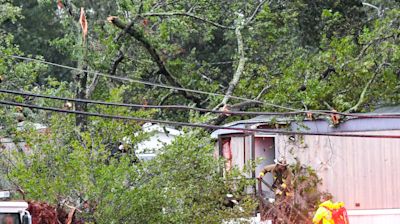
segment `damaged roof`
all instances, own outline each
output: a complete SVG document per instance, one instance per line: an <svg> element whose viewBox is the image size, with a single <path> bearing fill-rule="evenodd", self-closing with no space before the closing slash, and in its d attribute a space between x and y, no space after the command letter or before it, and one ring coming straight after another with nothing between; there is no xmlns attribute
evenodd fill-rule
<svg viewBox="0 0 400 224"><path fill-rule="evenodd" d="M328 119L324 119L321 117L315 120L309 120L305 119L301 120L295 118L299 117L292 116L262 115L250 119L234 121L223 125L225 127L252 128L249 126L258 126L264 124L290 124L289 130L290 129L294 131L330 133L335 132L357 132L370 131L393 130L400 130L400 119L396 118L353 118L345 121L334 127L328 122ZM373 115L386 114L400 114L400 104L395 106L388 106L379 108L372 112L364 113L365 114ZM216 139L219 135L239 133L243 131L235 130L230 130L220 129L212 132L211 137Z"/></svg>

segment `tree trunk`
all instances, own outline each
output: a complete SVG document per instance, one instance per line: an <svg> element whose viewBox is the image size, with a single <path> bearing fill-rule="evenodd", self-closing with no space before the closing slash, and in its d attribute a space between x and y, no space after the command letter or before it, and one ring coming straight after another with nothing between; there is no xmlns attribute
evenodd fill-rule
<svg viewBox="0 0 400 224"><path fill-rule="evenodd" d="M76 98L81 99L86 99L86 90L88 78L88 76L87 72L82 72L84 73L79 73L76 77L75 83L77 84L76 93ZM79 127L81 131L85 131L87 124L87 117L83 115L76 115L76 126L78 126ZM87 104L85 103L76 102L75 106L75 110L80 111L86 111L87 109ZM83 70L87 70L87 65L83 66Z"/></svg>

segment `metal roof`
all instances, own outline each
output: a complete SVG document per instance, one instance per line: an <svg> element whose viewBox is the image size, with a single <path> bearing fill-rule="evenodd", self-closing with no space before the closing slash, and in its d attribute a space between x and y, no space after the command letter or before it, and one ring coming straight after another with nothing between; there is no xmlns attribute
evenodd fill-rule
<svg viewBox="0 0 400 224"><path fill-rule="evenodd" d="M292 117L294 116L286 116L286 117L274 115L262 115L249 119L236 121L228 123L222 126L230 127L239 124L250 124L263 123L267 123L272 122L280 124L284 124L291 123L289 122L296 120Z"/></svg>
<svg viewBox="0 0 400 224"><path fill-rule="evenodd" d="M400 105L395 105L397 106L387 106L378 108L374 111L371 113L375 114L389 114L400 113ZM370 114L370 113L366 113L369 114Z"/></svg>
<svg viewBox="0 0 400 224"><path fill-rule="evenodd" d="M321 118L314 120L304 120L300 122L293 116L260 115L250 119L234 121L223 125L223 127L231 127L248 128L252 125L273 123L280 124L291 124L292 130L308 132L312 131L317 132L328 132L365 131L388 130L400 130L400 119L390 118L381 119L379 118L364 118L360 119L354 118L348 120L342 123L337 127L331 127L329 123L325 119ZM400 105L395 106L388 106L379 108L372 112L364 113L367 114L400 114ZM220 135L227 134L242 133L242 131L220 129L212 132L211 137L216 138Z"/></svg>

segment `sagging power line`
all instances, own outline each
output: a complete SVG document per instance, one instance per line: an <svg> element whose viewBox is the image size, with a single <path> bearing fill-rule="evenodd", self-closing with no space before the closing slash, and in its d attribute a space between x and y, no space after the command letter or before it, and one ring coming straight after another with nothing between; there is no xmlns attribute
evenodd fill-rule
<svg viewBox="0 0 400 224"><path fill-rule="evenodd" d="M313 110L294 112L264 112L242 111L230 111L212 110L203 108L193 107L182 105L155 105L133 104L111 102L83 99L52 96L34 93L19 91L12 90L0 89L0 93L5 93L9 94L41 98L58 100L74 102L83 103L102 105L109 106L116 106L132 108L147 109L166 109L175 110L173 109L182 110L192 110L202 112L206 112L222 114L231 115L270 115L287 116L291 116L305 114L309 113L314 114L320 114L325 115L336 114L348 117L365 118L400 118L400 114L392 113L394 114L368 114L346 113L336 112L330 111L326 112L326 111Z"/></svg>
<svg viewBox="0 0 400 224"><path fill-rule="evenodd" d="M39 106L0 100L0 104L4 105L25 107L35 109L55 112L60 113L75 114L87 116L101 117L104 118L122 120L132 120L140 122L144 122L157 123L169 125L173 126L190 127L209 129L216 130L222 129L227 130L233 130L253 133L260 132L274 134L301 135L333 136L336 137L352 137L375 138L383 138L400 139L400 135L378 135L356 134L332 133L310 132L286 131L282 130L266 129L253 129L249 128L229 127L205 124L171 121L151 119L135 117L127 116L104 114L89 112L60 109L51 107L45 107Z"/></svg>
<svg viewBox="0 0 400 224"><path fill-rule="evenodd" d="M229 111L213 110L202 108L188 106L182 105L154 105L136 104L132 104L111 102L74 98L62 97L52 96L21 91L9 90L4 89L0 89L0 93L5 93L9 94L25 96L42 98L58 100L74 102L93 104L111 106L116 106L132 108L147 109L169 109L174 110L172 109L183 110L192 110L202 112L206 112L222 114L235 115L289 115L304 114L304 112L288 112L284 113L280 112L264 112L242 111Z"/></svg>
<svg viewBox="0 0 400 224"><path fill-rule="evenodd" d="M185 88L173 86L156 83L135 79L124 77L117 76L99 72L87 70L59 64L42 60L22 56L14 55L4 55L4 56L27 61L32 61L53 66L59 67L80 72L102 76L108 78L114 79L136 83L152 86L169 89L194 93L199 94L214 96L218 96L225 97L226 95L221 93L215 93L199 90ZM296 109L284 106L274 104L263 101L257 100L241 97L231 95L227 95L230 98L245 101L263 104L269 106L286 110L293 111L301 112L301 110Z"/></svg>

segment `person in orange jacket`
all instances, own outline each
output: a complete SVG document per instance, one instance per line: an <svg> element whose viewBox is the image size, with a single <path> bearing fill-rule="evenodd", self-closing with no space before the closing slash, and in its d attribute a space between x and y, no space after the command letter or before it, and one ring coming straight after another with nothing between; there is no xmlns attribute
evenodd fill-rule
<svg viewBox="0 0 400 224"><path fill-rule="evenodd" d="M323 201L319 206L312 220L313 224L337 224L334 219L333 215L333 211L344 207L344 203L342 202L334 203L331 201L332 197L332 195L328 194L322 196ZM348 224L348 219L343 222ZM346 220L347 218L347 213L346 215Z"/></svg>

